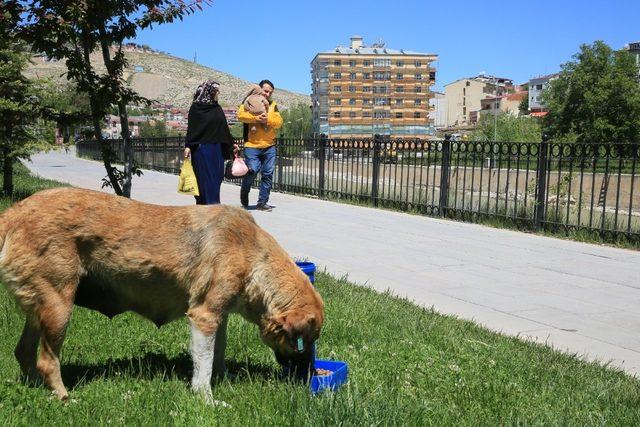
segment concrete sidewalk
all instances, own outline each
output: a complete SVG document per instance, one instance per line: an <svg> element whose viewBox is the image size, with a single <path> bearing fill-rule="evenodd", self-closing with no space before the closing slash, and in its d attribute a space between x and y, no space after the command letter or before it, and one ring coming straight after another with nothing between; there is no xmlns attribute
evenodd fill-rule
<svg viewBox="0 0 640 427"><path fill-rule="evenodd" d="M592 360L608 361L632 374L640 373L640 252L580 243L469 224L274 193L269 203L277 207L271 212L252 211L257 222L274 236L292 256L307 258L336 276L348 275L349 280L380 290L390 289L394 294L407 297L422 306L433 306L437 311L476 321L494 330L548 344ZM50 152L33 156L33 161L26 164L36 175L69 183L75 186L100 190L100 180L105 174L102 163L78 159L71 153ZM192 204L194 199L176 194L177 176L147 170L142 178L134 178L133 198L146 202L170 205ZM222 199L224 203L239 205L239 187L223 184ZM253 189L250 200L254 203L258 192Z"/></svg>

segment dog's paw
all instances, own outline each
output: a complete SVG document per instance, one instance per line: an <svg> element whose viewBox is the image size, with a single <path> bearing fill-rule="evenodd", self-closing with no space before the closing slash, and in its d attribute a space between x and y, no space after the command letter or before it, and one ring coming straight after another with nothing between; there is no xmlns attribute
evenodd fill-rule
<svg viewBox="0 0 640 427"><path fill-rule="evenodd" d="M199 396L209 405L213 405L214 399L213 399L211 386L207 384L200 385L192 385L192 391Z"/></svg>

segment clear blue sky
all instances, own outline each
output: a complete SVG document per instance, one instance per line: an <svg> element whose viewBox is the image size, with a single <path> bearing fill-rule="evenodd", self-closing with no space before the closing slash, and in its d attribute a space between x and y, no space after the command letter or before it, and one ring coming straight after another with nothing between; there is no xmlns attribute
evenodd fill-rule
<svg viewBox="0 0 640 427"><path fill-rule="evenodd" d="M518 84L534 76L554 72L576 52L581 44L602 40L617 50L632 41L640 41L640 0L540 0L529 2L486 0L482 1L376 0L365 1L355 0L292 1L214 0L212 5L180 22L159 26L141 33L135 41L186 59L192 59L196 51L199 63L250 81L268 78L278 87L306 94L310 93L310 62L316 53L348 44L351 35L362 35L366 45L383 38L389 48L439 54L437 90L453 80L483 72L513 79Z"/></svg>

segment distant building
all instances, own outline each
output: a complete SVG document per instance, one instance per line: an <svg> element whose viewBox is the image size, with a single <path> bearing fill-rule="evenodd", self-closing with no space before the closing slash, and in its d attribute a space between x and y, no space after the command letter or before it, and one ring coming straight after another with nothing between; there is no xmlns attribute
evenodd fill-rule
<svg viewBox="0 0 640 427"><path fill-rule="evenodd" d="M121 121L119 116L108 114L105 119L105 128L102 129L103 134L108 138L116 139L122 137L122 130ZM140 123L147 122L149 121L149 117L145 116L130 116L128 119L130 137L138 137L140 133Z"/></svg>
<svg viewBox="0 0 640 427"><path fill-rule="evenodd" d="M373 134L383 134L404 137L427 137L434 134L433 124L430 114L430 100L434 97L431 87L435 82L436 70L432 65L438 55L391 49L380 43L365 47L362 37L353 36L349 47L338 47L333 50L317 54L311 62L313 131L317 134L325 134L330 137L369 137Z"/></svg>
<svg viewBox="0 0 640 427"><path fill-rule="evenodd" d="M631 54L635 56L636 64L638 66L639 70L639 77L640 75L640 41L636 42L629 43L626 47L626 49L630 51Z"/></svg>
<svg viewBox="0 0 640 427"><path fill-rule="evenodd" d="M518 116L520 112L519 108L521 101L528 96L528 92L524 91L520 91L496 97L488 97L481 101L481 107L480 114L491 114L491 115L503 113L507 113L516 116Z"/></svg>
<svg viewBox="0 0 640 427"><path fill-rule="evenodd" d="M230 125L234 124L238 122L237 116L237 112L236 108L231 107L231 108L227 107L223 107L223 111L225 115L227 121L229 125Z"/></svg>
<svg viewBox="0 0 640 427"><path fill-rule="evenodd" d="M482 74L475 77L465 78L457 80L445 86L445 94L447 117L446 122L446 126L462 126L475 124L479 118L477 112L481 110L481 101L489 97L499 97L510 91L514 91L513 81L510 79Z"/></svg>
<svg viewBox="0 0 640 427"><path fill-rule="evenodd" d="M528 87L529 107L529 111L534 115L542 115L538 113L545 113L546 109L541 99L542 93L548 86L550 81L558 77L559 73L555 73L530 79Z"/></svg>
<svg viewBox="0 0 640 427"><path fill-rule="evenodd" d="M434 97L430 99L429 103L431 108L430 114L430 118L432 122L436 129L446 127L447 113L447 106L445 97L444 93L440 92L434 92Z"/></svg>

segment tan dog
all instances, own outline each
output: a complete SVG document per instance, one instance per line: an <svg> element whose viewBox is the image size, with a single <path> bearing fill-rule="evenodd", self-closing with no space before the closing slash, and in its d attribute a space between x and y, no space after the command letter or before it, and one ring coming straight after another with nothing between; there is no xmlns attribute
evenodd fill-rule
<svg viewBox="0 0 640 427"><path fill-rule="evenodd" d="M221 374L225 371L224 356L228 313L237 312L259 326L262 340L274 350L279 363L298 369L298 375L306 376L313 365L312 344L318 337L323 323L323 302L305 275L269 234L257 226L249 214L240 209L224 206L166 207L146 204L98 192L67 188L40 192L14 205L0 216L0 278L14 296L26 314L26 322L15 353L23 373L28 376L40 374L46 383L62 400L69 396L61 378L59 356L73 304L96 310L110 317L131 310L149 319L158 326L187 314L191 324L191 349L194 366L192 388L211 399L212 366ZM39 341L42 347L37 358Z"/></svg>

